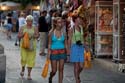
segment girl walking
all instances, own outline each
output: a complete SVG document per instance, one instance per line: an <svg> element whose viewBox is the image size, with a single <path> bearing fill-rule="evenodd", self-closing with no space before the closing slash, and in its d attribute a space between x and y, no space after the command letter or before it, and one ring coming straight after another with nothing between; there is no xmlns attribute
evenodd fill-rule
<svg viewBox="0 0 125 83"><path fill-rule="evenodd" d="M49 79L49 83L52 83L52 80L55 75L57 71L58 68L59 71L59 76L58 74L59 78L58 83L63 83L63 76L64 64L66 57L67 43L66 39L66 35L63 31L62 29L63 25L62 26L63 21L62 23L62 18L60 17L56 17L53 23L55 23L52 25L54 25L52 30L50 31L49 36L48 52L48 58L50 58L51 64L51 70L52 68Z"/></svg>

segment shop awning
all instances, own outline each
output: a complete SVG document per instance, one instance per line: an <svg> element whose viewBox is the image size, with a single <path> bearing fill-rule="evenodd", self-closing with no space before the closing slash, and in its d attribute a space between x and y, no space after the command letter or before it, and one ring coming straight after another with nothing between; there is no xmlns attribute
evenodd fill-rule
<svg viewBox="0 0 125 83"><path fill-rule="evenodd" d="M0 5L0 10L4 10L2 11L7 10L14 10L19 8L21 6L19 5L21 4L10 1L4 1L6 2L1 2Z"/></svg>

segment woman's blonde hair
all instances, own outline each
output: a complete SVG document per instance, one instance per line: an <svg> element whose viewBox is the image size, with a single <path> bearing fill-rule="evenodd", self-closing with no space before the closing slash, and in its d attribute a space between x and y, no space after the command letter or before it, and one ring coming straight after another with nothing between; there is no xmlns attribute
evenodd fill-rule
<svg viewBox="0 0 125 83"><path fill-rule="evenodd" d="M62 21L62 18L60 17L55 17L53 20L52 25L52 29L50 31L56 30L55 29L57 26L57 21L61 19Z"/></svg>

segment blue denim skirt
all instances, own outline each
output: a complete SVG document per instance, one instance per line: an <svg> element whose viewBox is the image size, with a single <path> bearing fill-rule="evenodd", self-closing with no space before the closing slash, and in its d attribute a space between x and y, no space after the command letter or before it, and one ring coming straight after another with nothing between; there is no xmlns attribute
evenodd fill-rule
<svg viewBox="0 0 125 83"><path fill-rule="evenodd" d="M66 60L67 56L66 54L60 54L56 55L50 55L50 60L59 60L63 59Z"/></svg>
<svg viewBox="0 0 125 83"><path fill-rule="evenodd" d="M59 60L64 59L64 61L67 57L66 54L66 50L64 49L54 49L56 50L51 50L50 60Z"/></svg>
<svg viewBox="0 0 125 83"><path fill-rule="evenodd" d="M13 26L11 25L13 24L8 23L6 26L7 31L8 30L11 30Z"/></svg>
<svg viewBox="0 0 125 83"><path fill-rule="evenodd" d="M81 46L74 44L72 44L70 51L70 62L84 62L84 46L82 44Z"/></svg>

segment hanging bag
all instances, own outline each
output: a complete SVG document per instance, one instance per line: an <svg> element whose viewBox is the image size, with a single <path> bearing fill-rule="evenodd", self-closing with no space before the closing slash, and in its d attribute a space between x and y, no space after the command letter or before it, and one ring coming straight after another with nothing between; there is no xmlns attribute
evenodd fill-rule
<svg viewBox="0 0 125 83"><path fill-rule="evenodd" d="M46 61L42 71L41 76L44 78L46 78L48 74L49 66L50 60L48 59L46 59Z"/></svg>
<svg viewBox="0 0 125 83"><path fill-rule="evenodd" d="M24 35L22 43L22 48L29 49L30 47L30 43L29 36L27 32L25 32Z"/></svg>
<svg viewBox="0 0 125 83"><path fill-rule="evenodd" d="M84 56L85 59L84 64L84 68L91 68L92 64L91 63L91 55L90 51L85 51Z"/></svg>

